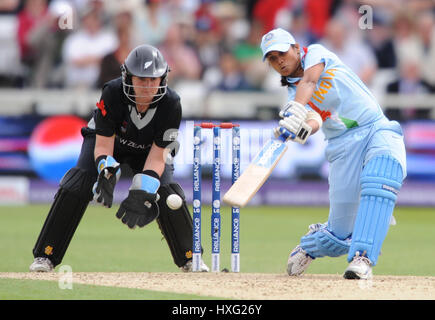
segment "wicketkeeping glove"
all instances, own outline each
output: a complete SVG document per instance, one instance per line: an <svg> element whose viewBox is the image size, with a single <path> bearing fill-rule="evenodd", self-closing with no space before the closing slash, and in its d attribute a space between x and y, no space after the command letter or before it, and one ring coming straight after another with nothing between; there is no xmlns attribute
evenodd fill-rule
<svg viewBox="0 0 435 320"><path fill-rule="evenodd" d="M283 119L279 121L279 127L275 128L274 133L276 138L277 137L284 134L287 140L292 140L301 144L304 144L310 135L312 130L311 126L309 126L306 122L308 110L301 104L291 100L279 114Z"/></svg>
<svg viewBox="0 0 435 320"><path fill-rule="evenodd" d="M99 174L96 182L93 187L94 198L97 202L101 203L106 207L110 208L112 206L113 198L113 192L116 184L119 179L121 174L120 165L112 156L107 156L99 160L98 159L97 169Z"/></svg>
<svg viewBox="0 0 435 320"><path fill-rule="evenodd" d="M116 216L119 219L130 228L132 229L136 226L143 227L151 222L159 216L159 209L157 202L159 199L157 192L160 186L160 180L154 177L146 174L136 174L133 178L132 184L129 190L128 197L124 200L122 202Z"/></svg>

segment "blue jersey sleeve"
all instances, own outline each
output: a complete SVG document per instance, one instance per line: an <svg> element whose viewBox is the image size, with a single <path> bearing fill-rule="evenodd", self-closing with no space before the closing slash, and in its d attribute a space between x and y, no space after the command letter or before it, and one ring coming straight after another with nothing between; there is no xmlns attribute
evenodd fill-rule
<svg viewBox="0 0 435 320"><path fill-rule="evenodd" d="M319 63L323 63L325 64L325 68L326 70L329 66L330 62L330 51L326 49L326 48L319 44L313 44L308 47L308 50L304 59L304 63L303 67L305 71L306 70L313 66L319 64Z"/></svg>

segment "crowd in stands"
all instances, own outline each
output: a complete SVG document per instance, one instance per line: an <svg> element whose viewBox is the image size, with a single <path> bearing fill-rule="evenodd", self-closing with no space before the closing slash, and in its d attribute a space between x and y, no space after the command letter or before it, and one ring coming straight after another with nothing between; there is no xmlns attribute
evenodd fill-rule
<svg viewBox="0 0 435 320"><path fill-rule="evenodd" d="M276 27L281 27L291 32L302 47L319 42L334 52L370 87L376 85L375 77L385 69L395 76L381 87L385 92L409 94L435 93L435 1L428 0L232 0L14 0L1 0L0 7L0 87L37 88L82 88L99 89L106 81L120 76L120 67L130 50L143 42L160 48L171 68L169 83L172 87L185 81L201 82L207 91L217 90L232 91L242 90L261 91L279 87L279 83L266 63L262 62L259 45L263 34ZM411 112L407 117L420 116ZM368 6L370 10L360 10Z"/></svg>

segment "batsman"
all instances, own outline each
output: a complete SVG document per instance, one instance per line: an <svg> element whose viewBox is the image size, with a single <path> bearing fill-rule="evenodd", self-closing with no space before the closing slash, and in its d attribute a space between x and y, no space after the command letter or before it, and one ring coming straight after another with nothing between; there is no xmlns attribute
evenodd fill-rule
<svg viewBox="0 0 435 320"><path fill-rule="evenodd" d="M345 279L371 279L372 269L377 263L381 248L388 231L398 193L406 176L406 157L402 131L398 122L387 119L373 95L361 80L334 54L321 45L313 44L306 48L300 46L289 32L279 28L271 31L263 36L261 46L263 57L281 77L281 85L288 88L288 103L280 112L281 121L275 131L275 136L283 136L292 141L305 144L308 138L321 128L328 142L326 157L329 163L329 194L330 206L328 222L309 225L309 232L302 237L300 243L290 253L287 265L287 271L290 276L297 276L302 274L313 260L324 256L335 257L346 255L349 263L343 275Z"/></svg>
<svg viewBox="0 0 435 320"><path fill-rule="evenodd" d="M143 227L156 219L159 227L167 242L175 264L183 271L192 271L192 219L187 207L183 190L173 179L174 168L172 162L178 148L177 135L182 115L180 99L176 92L167 86L169 67L159 50L149 45L141 45L131 51L121 68L121 76L106 83L103 87L101 97L91 119L81 132L84 138L80 155L76 165L68 171L60 181L59 188L33 250L34 260L30 267L31 272L50 272L61 263L72 238L89 203L92 199L108 208L112 208L114 188L121 175L121 164L128 165L134 173L128 195L121 203L115 216L130 228ZM166 199L172 195L176 195L182 199L180 208L169 208ZM201 271L209 271L208 267L201 261Z"/></svg>

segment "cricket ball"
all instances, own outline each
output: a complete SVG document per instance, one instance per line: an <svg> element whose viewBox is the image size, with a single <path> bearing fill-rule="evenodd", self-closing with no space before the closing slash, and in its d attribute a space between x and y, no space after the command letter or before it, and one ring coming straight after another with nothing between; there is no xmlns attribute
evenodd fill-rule
<svg viewBox="0 0 435 320"><path fill-rule="evenodd" d="M176 194L172 194L167 197L166 202L167 205L170 209L175 210L179 209L182 205L182 200L180 196Z"/></svg>

